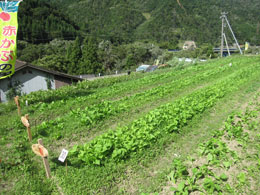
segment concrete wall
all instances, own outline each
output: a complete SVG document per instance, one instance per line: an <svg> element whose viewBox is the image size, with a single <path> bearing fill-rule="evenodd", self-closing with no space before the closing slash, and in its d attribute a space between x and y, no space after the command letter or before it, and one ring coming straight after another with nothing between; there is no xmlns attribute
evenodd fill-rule
<svg viewBox="0 0 260 195"><path fill-rule="evenodd" d="M0 85L1 101L3 102L7 101L6 94L9 89L8 90L8 85L10 82L19 81L23 84L22 89L22 93L26 94L30 94L28 93L40 90L47 90L47 85L46 78L50 77L52 86L50 87L53 89L55 89L54 79L53 75L51 75L47 73L27 67L17 72L9 79L4 79L0 80Z"/></svg>

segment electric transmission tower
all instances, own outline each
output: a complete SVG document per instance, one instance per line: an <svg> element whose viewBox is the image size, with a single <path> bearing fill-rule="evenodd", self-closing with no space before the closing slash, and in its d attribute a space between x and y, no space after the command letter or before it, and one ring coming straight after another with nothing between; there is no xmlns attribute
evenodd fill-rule
<svg viewBox="0 0 260 195"><path fill-rule="evenodd" d="M235 41L238 48L240 52L240 54L243 54L241 49L236 38L229 22L226 15L228 14L226 12L222 12L221 14L222 24L221 40L221 57L223 57L224 41L225 41L228 53L230 56L230 53L228 45L226 36L224 32L224 28L226 27L226 23L229 28Z"/></svg>

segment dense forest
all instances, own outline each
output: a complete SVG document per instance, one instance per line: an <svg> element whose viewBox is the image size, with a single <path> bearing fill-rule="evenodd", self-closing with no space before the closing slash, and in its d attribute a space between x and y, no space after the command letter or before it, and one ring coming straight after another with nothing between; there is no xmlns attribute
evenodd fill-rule
<svg viewBox="0 0 260 195"><path fill-rule="evenodd" d="M29 0L21 3L19 7L18 17L19 25L18 40L23 40L32 43L36 44L41 43L47 43L53 39L58 38L67 40L67 39L71 40L75 38L78 34L79 28L71 19L56 6L50 4L44 1L38 0Z"/></svg>
<svg viewBox="0 0 260 195"><path fill-rule="evenodd" d="M179 49L185 40L194 40L199 48L203 48L207 47L219 46L221 25L220 14L223 11L228 12L228 17L240 44L244 44L246 40L252 45L260 45L260 38L259 34L260 22L260 16L259 14L260 4L259 0L182 0L144 0L140 1L136 0L60 0L56 1L44 0L28 0L20 3L19 13L18 56L20 59L56 70L72 74L83 74L110 71L114 69L128 69L140 63L152 63L156 59L161 58L162 62L171 57L163 51L166 49ZM227 34L228 41L231 45L233 42L231 34ZM197 55L203 52L197 51L192 57L198 57Z"/></svg>
<svg viewBox="0 0 260 195"><path fill-rule="evenodd" d="M259 27L260 17L259 13L260 5L260 0L201 0L141 0L78 0L74 1L66 0L54 1L73 21L79 25L81 30L88 33L102 37L114 39L118 38L125 41L132 40L156 40L156 42L178 40L194 40L199 43L210 43L214 44L218 43L221 22L219 17L222 11L228 12L229 19L236 33L238 38L241 42L248 41L254 44L259 44Z"/></svg>

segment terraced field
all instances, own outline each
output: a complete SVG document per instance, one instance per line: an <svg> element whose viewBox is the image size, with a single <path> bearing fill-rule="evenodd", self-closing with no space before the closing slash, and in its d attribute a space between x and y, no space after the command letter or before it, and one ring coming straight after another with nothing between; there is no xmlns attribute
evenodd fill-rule
<svg viewBox="0 0 260 195"><path fill-rule="evenodd" d="M260 110L259 106L260 94L260 56L236 56L192 65L161 70L151 73L96 80L62 88L61 90L36 92L21 98L22 115L29 114L33 141L29 144L26 130L17 114L16 105L12 102L6 105L0 105L0 115L1 148L0 152L1 184L0 193L5 194L175 194L194 194L198 193L211 194L215 193L238 194L259 194L260 150L259 146L260 138ZM41 138L49 153L48 159L51 170L51 179L46 178L41 158L32 153L31 145L36 143ZM58 161L58 157L63 147L68 149L67 165ZM27 99L29 106L24 106Z"/></svg>

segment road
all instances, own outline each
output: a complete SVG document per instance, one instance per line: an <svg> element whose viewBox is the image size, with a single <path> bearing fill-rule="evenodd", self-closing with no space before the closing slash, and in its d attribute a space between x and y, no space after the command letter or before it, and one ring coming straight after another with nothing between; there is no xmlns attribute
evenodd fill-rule
<svg viewBox="0 0 260 195"><path fill-rule="evenodd" d="M108 78L112 77L116 77L120 76L127 75L127 73L119 73L121 74L108 75L97 77L89 78L86 80L92 81L98 79Z"/></svg>

